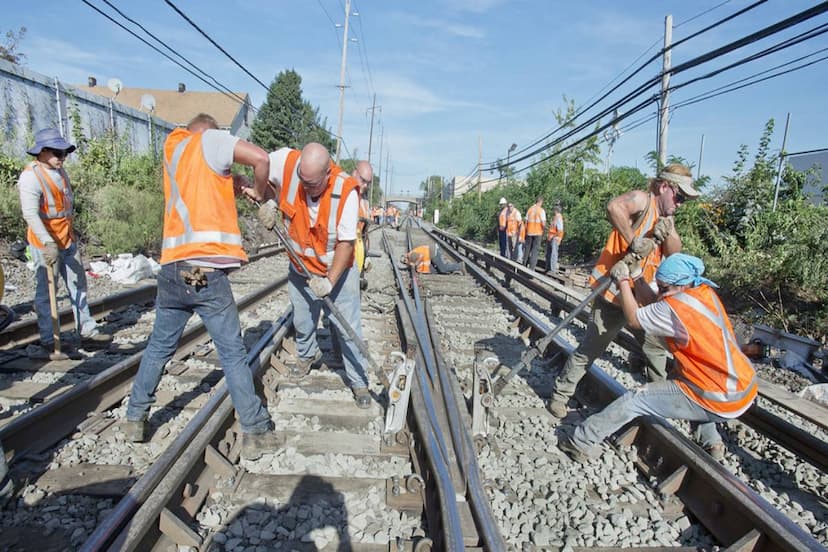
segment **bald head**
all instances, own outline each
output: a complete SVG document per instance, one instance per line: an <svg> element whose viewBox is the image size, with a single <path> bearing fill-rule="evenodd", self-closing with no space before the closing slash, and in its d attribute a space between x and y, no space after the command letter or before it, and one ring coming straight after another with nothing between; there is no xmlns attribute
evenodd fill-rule
<svg viewBox="0 0 828 552"><path fill-rule="evenodd" d="M310 142L302 149L299 169L299 176L306 191L314 198L322 194L326 187L331 164L330 155L327 149L322 145L315 142Z"/></svg>
<svg viewBox="0 0 828 552"><path fill-rule="evenodd" d="M360 191L361 194L365 192L370 184L373 180L373 170L371 164L367 161L361 160L357 162L354 170L352 176L356 178L359 183Z"/></svg>

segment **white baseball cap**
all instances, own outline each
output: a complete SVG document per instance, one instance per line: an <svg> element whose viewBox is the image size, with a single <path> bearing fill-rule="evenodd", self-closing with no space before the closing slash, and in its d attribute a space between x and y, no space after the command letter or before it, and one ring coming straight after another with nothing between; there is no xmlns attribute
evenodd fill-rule
<svg viewBox="0 0 828 552"><path fill-rule="evenodd" d="M499 201L499 204L502 205L507 204L507 199L506 201L505 197L501 197Z"/></svg>

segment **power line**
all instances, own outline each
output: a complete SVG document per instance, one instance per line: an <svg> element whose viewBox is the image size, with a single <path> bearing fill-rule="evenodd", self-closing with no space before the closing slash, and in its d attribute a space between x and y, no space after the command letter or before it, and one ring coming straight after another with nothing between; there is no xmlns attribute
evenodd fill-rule
<svg viewBox="0 0 828 552"><path fill-rule="evenodd" d="M729 3L732 0L726 0L716 5L693 16L673 26L674 29L678 28L715 10L716 9Z"/></svg>
<svg viewBox="0 0 828 552"><path fill-rule="evenodd" d="M341 48L341 43L339 37L339 33L335 31L337 28L336 24L330 14L327 10L323 4L321 0L317 0L317 2L324 13L330 22L332 27L333 33L336 38L338 47Z"/></svg>
<svg viewBox="0 0 828 552"><path fill-rule="evenodd" d="M214 40L182 11L170 0L164 0L170 7L184 19L212 44L218 49L243 71L266 90L270 90L268 86L254 75Z"/></svg>

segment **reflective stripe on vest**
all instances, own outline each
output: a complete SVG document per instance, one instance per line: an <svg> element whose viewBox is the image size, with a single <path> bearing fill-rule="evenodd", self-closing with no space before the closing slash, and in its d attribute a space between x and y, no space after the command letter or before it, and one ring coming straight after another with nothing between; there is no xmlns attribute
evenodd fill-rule
<svg viewBox="0 0 828 552"><path fill-rule="evenodd" d="M44 200L41 204L41 208L39 214L40 218L46 220L73 217L72 194L69 182L68 176L62 168L57 171L57 182L53 181L35 161L29 166L41 185ZM54 195L55 191L62 194L63 198L61 202L63 210L58 211L56 196Z"/></svg>
<svg viewBox="0 0 828 552"><path fill-rule="evenodd" d="M170 249L188 244L210 242L241 246L243 241L241 235L217 231L194 231L191 223L189 210L182 198L179 186L175 177L181 157L193 137L188 137L180 142L175 148L170 162L164 159L165 169L169 178L170 188L170 195L166 207L166 214L170 215L174 206L185 229L184 233L176 236L163 237L162 245L163 249Z"/></svg>
<svg viewBox="0 0 828 552"><path fill-rule="evenodd" d="M544 211L539 205L534 205L528 209L526 217L526 234L532 236L541 235L543 230L543 217Z"/></svg>

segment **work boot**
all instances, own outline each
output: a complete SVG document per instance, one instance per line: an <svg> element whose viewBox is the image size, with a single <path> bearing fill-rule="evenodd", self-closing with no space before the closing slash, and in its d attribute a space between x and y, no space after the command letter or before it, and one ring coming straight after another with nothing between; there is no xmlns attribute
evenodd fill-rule
<svg viewBox="0 0 828 552"><path fill-rule="evenodd" d="M51 352L54 352L54 342L44 342L40 345L36 344L28 344L25 350L26 357L31 360L49 360Z"/></svg>
<svg viewBox="0 0 828 552"><path fill-rule="evenodd" d="M242 438L241 457L245 460L254 461L259 459L264 453L275 453L285 445L285 439L283 434L277 434L273 429L260 433L243 433Z"/></svg>
<svg viewBox="0 0 828 552"><path fill-rule="evenodd" d="M88 349L105 348L111 344L113 338L112 335L101 332L96 330L92 333L81 336L81 346Z"/></svg>
<svg viewBox="0 0 828 552"><path fill-rule="evenodd" d="M568 435L561 438L558 442L558 448L562 451L567 454L567 456L575 462L580 463L585 462L589 457L578 448L572 440L570 435Z"/></svg>
<svg viewBox="0 0 828 552"><path fill-rule="evenodd" d="M139 420L126 420L121 426L127 440L136 443L144 443L147 439L147 433L148 425L146 419Z"/></svg>
<svg viewBox="0 0 828 552"><path fill-rule="evenodd" d="M547 407L549 411L555 418L560 419L564 418L568 413L567 403L552 399Z"/></svg>
<svg viewBox="0 0 828 552"><path fill-rule="evenodd" d="M719 462L723 460L725 455L725 448L724 444L720 442L712 445L706 448L705 449L715 461Z"/></svg>
<svg viewBox="0 0 828 552"><path fill-rule="evenodd" d="M319 349L314 357L306 359L304 358L297 358L296 362L290 369L289 377L293 379L302 379L308 374L314 364L321 360L323 355L321 351Z"/></svg>
<svg viewBox="0 0 828 552"><path fill-rule="evenodd" d="M372 400L370 393L366 387L359 387L351 389L354 396L355 402L358 408L362 409L366 409L370 408Z"/></svg>

